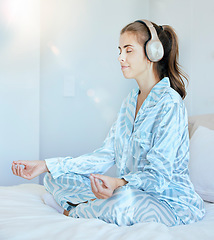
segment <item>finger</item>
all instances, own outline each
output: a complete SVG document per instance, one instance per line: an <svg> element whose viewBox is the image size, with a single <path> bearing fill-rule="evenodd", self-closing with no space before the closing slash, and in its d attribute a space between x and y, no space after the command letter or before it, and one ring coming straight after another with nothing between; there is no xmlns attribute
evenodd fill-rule
<svg viewBox="0 0 214 240"><path fill-rule="evenodd" d="M105 196L105 190L103 186L101 184L99 180L100 179L95 178L94 181L99 194L103 194L102 195L104 194Z"/></svg>
<svg viewBox="0 0 214 240"><path fill-rule="evenodd" d="M26 174L25 175L24 170L22 167L20 170L20 176L26 179L30 180L30 174Z"/></svg>
<svg viewBox="0 0 214 240"><path fill-rule="evenodd" d="M91 174L94 178L97 178L103 180L107 177L105 175L97 174Z"/></svg>
<svg viewBox="0 0 214 240"><path fill-rule="evenodd" d="M107 188L110 188L110 185L108 179L110 178L104 175L98 174L94 174L94 177L99 179L102 180L102 181Z"/></svg>
<svg viewBox="0 0 214 240"><path fill-rule="evenodd" d="M18 165L15 165L16 175L18 175Z"/></svg>
<svg viewBox="0 0 214 240"><path fill-rule="evenodd" d="M23 173L23 169L24 168L20 167L20 173L19 171L20 175L18 176L25 178Z"/></svg>
<svg viewBox="0 0 214 240"><path fill-rule="evenodd" d="M29 163L29 161L23 160L19 160L17 161L12 161L16 164L26 165L25 166Z"/></svg>
<svg viewBox="0 0 214 240"><path fill-rule="evenodd" d="M92 191L93 193L97 193L98 191L95 184L94 179L94 177L92 176L88 177L90 178Z"/></svg>
<svg viewBox="0 0 214 240"><path fill-rule="evenodd" d="M17 165L14 165L14 170L16 176L17 174Z"/></svg>
<svg viewBox="0 0 214 240"><path fill-rule="evenodd" d="M103 195L98 192L94 193L94 195L95 195L97 199L104 199L109 198L105 195Z"/></svg>
<svg viewBox="0 0 214 240"><path fill-rule="evenodd" d="M21 176L22 172L23 169L21 165L19 165L19 176Z"/></svg>
<svg viewBox="0 0 214 240"><path fill-rule="evenodd" d="M23 174L23 169L21 165L18 165L18 173L20 177L23 177L22 174L23 176L22 172Z"/></svg>
<svg viewBox="0 0 214 240"><path fill-rule="evenodd" d="M13 168L14 164L12 163L11 169L14 175L14 169Z"/></svg>
<svg viewBox="0 0 214 240"><path fill-rule="evenodd" d="M109 196L100 194L97 193L96 196L98 199L105 199L109 198Z"/></svg>
<svg viewBox="0 0 214 240"><path fill-rule="evenodd" d="M19 165L17 165L17 171L19 177L20 175L20 170L21 166Z"/></svg>
<svg viewBox="0 0 214 240"><path fill-rule="evenodd" d="M14 175L16 175L15 165L16 164L12 163L12 170Z"/></svg>

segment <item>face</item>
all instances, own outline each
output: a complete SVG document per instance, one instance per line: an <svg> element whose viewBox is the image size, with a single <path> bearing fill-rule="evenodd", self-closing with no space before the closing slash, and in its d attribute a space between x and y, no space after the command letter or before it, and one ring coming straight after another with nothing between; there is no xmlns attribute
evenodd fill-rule
<svg viewBox="0 0 214 240"><path fill-rule="evenodd" d="M147 72L149 62L146 56L145 55L143 47L138 43L137 38L134 34L129 32L125 32L120 36L119 47L118 47L120 51L118 60L120 61L122 71L125 78L139 80L145 76Z"/></svg>

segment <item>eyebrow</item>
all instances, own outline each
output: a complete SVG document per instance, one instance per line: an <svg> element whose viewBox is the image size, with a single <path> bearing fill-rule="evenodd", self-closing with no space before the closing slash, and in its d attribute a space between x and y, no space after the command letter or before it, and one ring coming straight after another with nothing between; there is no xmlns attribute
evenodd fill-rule
<svg viewBox="0 0 214 240"><path fill-rule="evenodd" d="M123 48L129 47L129 46L133 47L133 45L129 44L128 45L124 45ZM120 48L122 47L118 46L119 49L122 49Z"/></svg>

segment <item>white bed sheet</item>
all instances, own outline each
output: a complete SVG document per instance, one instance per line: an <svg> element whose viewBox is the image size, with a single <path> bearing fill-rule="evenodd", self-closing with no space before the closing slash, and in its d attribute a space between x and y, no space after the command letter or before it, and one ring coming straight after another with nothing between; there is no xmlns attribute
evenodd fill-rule
<svg viewBox="0 0 214 240"><path fill-rule="evenodd" d="M205 203L207 212L205 218L201 221L193 224L173 227L169 228L162 224L156 223L140 223L132 226L120 227L113 224L109 224L97 219L76 219L68 217L58 213L56 210L44 204L41 197L45 192L44 186L37 184L23 184L19 185L6 187L0 187L0 239L3 240L12 239L19 240L38 240L42 239L49 240L57 239L64 240L68 239L93 240L143 240L168 240L172 239L193 240L214 240L214 204L210 203Z"/></svg>

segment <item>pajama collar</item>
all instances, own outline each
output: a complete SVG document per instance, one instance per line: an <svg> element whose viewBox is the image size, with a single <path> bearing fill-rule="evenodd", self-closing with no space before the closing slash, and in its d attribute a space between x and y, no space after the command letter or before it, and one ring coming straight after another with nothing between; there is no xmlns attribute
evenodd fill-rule
<svg viewBox="0 0 214 240"><path fill-rule="evenodd" d="M145 100L142 106L139 111L140 111L145 108L149 108L155 106L162 97L166 91L170 86L170 81L168 77L165 77L161 80L154 86ZM135 88L133 93L134 93L133 97L137 100L138 92L139 94L139 87L138 87L136 88Z"/></svg>

